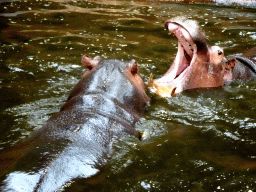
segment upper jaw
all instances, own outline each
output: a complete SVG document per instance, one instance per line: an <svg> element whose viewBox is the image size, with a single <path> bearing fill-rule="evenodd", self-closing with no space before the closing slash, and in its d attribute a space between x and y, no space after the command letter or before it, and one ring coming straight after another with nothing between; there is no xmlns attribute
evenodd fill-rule
<svg viewBox="0 0 256 192"><path fill-rule="evenodd" d="M194 59L197 52L197 47L190 32L185 28L181 24L174 21L168 21L165 25L165 26L178 40L178 51L176 55L175 59L172 65L165 75L155 81L159 84L168 84L171 86L175 86L176 92L178 92L182 91L181 82L184 82L186 77L188 77L189 71L193 64L193 59Z"/></svg>
<svg viewBox="0 0 256 192"><path fill-rule="evenodd" d="M185 28L177 23L171 22L167 22L166 26L169 31L178 39L178 44L181 45L181 46L188 56L192 57L193 53L193 49L194 43L190 34Z"/></svg>
<svg viewBox="0 0 256 192"><path fill-rule="evenodd" d="M194 20L190 20L185 17L176 17L169 20L165 23L165 28L169 30L169 25L172 24L178 25L184 29L189 33L189 35L193 41L193 42L197 44L198 47L200 47L200 45L204 46L207 44L205 36L203 31L202 31L198 22Z"/></svg>

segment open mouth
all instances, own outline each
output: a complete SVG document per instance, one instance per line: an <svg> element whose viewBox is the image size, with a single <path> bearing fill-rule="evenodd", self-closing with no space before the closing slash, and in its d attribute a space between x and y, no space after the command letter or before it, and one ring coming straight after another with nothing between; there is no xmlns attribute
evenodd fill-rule
<svg viewBox="0 0 256 192"><path fill-rule="evenodd" d="M174 96L179 93L185 90L190 89L196 88L198 86L204 86L204 82L198 81L200 83L196 83L192 82L196 79L190 79L197 77L200 70L198 67L198 61L200 64L207 62L208 57L207 52L208 48L205 36L203 32L201 31L200 26L197 21L191 20L184 17L176 17L166 22L165 27L178 39L178 50L175 58L172 65L169 69L161 78L154 80L152 75L150 76L148 86L152 92L162 96ZM198 54L200 51L200 59L198 59ZM203 79L201 75L200 74L200 79Z"/></svg>
<svg viewBox="0 0 256 192"><path fill-rule="evenodd" d="M192 61L197 50L195 49L197 48L190 34L187 29L186 29L181 25L177 23L173 22L168 22L166 23L166 27L178 40L178 51L174 61L172 65L169 70L168 70L164 76L156 80L158 84L159 83L166 83L173 86L179 84L179 82L183 82L184 79L187 75L190 68L192 64Z"/></svg>
<svg viewBox="0 0 256 192"><path fill-rule="evenodd" d="M178 39L178 50L175 58L172 64L169 69L161 78L154 80L152 75L150 76L148 86L151 91L161 96L174 96L179 93L185 90L190 90L200 88L219 87L223 85L223 63L225 60L223 49L217 46L208 46L206 38L204 32L200 28L199 23L193 20L190 20L183 17L177 17L168 21L164 26Z"/></svg>

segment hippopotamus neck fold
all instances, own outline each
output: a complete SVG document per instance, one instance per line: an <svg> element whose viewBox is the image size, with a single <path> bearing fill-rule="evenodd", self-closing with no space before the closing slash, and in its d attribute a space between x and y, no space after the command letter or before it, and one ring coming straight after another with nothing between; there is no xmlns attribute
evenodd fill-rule
<svg viewBox="0 0 256 192"><path fill-rule="evenodd" d="M135 123L139 120L139 116L138 113L128 106L123 102L109 94L102 92L97 92L93 91L91 92L86 92L86 94L76 96L72 98L62 107L61 111L66 110L70 108L75 109L73 108L77 108L85 113L90 114L100 114L108 117L114 119L124 125L130 127L134 127Z"/></svg>

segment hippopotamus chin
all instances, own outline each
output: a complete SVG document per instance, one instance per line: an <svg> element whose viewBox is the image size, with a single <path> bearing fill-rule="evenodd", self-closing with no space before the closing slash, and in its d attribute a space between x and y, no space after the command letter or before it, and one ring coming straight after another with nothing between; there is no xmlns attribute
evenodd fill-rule
<svg viewBox="0 0 256 192"><path fill-rule="evenodd" d="M174 96L179 93L185 90L198 88L219 87L223 85L223 64L226 63L226 59L224 55L223 49L217 46L208 46L206 43L206 39L204 33L200 30L198 22L193 20L189 20L183 17L176 17L166 22L165 26L178 40L178 51L175 59L173 63L169 69L161 78L154 80L151 75L148 85L152 91L161 96Z"/></svg>

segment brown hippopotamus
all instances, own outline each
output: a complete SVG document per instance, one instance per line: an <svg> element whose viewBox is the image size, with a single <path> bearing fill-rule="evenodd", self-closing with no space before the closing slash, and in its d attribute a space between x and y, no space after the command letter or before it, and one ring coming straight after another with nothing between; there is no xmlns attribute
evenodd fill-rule
<svg viewBox="0 0 256 192"><path fill-rule="evenodd" d="M30 137L0 155L1 162L0 169L0 185L1 191L24 191L28 192L33 191L48 192L55 191L64 187L68 183L77 178L89 178L100 172L100 170L108 161L111 156L113 141L123 134L130 134L136 136L135 124L139 119L139 117L144 111L149 99L144 90L144 84L139 74L137 63L133 60L127 63L117 60L104 60L97 56L92 60L86 56L82 56L82 63L89 69L74 88L67 100L59 112L48 120L45 126L38 130Z"/></svg>
<svg viewBox="0 0 256 192"><path fill-rule="evenodd" d="M234 56L229 59L225 59L223 49L217 46L209 46L206 41L206 37L200 28L198 22L182 17L176 17L166 22L165 26L178 40L178 51L175 60L169 69L160 79L153 80L152 74L149 80L148 86L152 91L161 96L174 96L182 91L200 88L208 88L221 87L231 81L236 79L235 77L241 67L234 69L235 65L239 65L253 66L247 69L255 68L253 62L243 57ZM255 74L255 70L251 70L249 76L243 79L253 79Z"/></svg>

